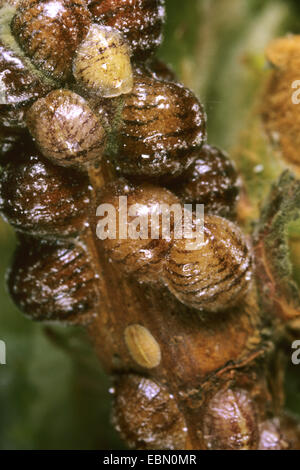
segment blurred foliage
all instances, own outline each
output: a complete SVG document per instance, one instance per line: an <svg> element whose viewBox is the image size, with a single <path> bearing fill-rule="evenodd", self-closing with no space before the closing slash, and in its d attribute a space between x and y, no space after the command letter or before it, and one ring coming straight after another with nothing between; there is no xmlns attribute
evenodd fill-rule
<svg viewBox="0 0 300 470"><path fill-rule="evenodd" d="M300 9L298 0L167 0L168 17L165 34L165 41L160 51L160 57L172 66L181 80L198 94L206 107L208 118L209 141L226 149L234 158L242 173L250 197L258 206L269 187L280 171L261 131L258 115L260 94L268 72L264 59L264 47L270 39L290 31L297 32L300 28ZM0 338L7 343L7 366L0 366L0 449L121 449L122 444L110 425L110 413L109 380L102 371L82 329L35 324L23 317L13 305L5 289L4 276L15 246L15 238L12 230L2 221L0 227ZM295 367L290 369L287 393L287 403L290 408L299 412L300 383Z"/></svg>

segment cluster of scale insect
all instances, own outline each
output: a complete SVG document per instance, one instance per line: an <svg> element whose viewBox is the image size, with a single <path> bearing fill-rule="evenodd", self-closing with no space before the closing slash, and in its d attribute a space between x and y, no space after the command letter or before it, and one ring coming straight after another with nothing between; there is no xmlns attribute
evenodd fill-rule
<svg viewBox="0 0 300 470"><path fill-rule="evenodd" d="M117 206L119 196L126 195L132 204L143 204L149 214L155 212L161 221L160 204L204 203L207 215L203 247L193 251L184 249L183 240L175 240L172 231L169 240L115 240L95 241L105 256L118 266L125 276L134 276L143 283L155 282L169 290L176 299L193 310L216 313L235 306L251 287L252 267L251 247L234 221L240 183L234 165L225 153L207 143L205 111L195 95L176 80L169 68L155 59L154 54L161 42L165 11L164 0L11 0L0 5L0 141L3 167L0 185L1 212L17 232L20 243L9 276L10 293L22 310L35 319L88 323L95 315L100 314L99 273L93 271L92 254L84 241L88 230L96 231L95 207L105 202ZM141 448L180 448L186 446L187 428L183 417L166 386L134 375L117 380L114 421L129 443ZM203 420L207 448L254 448L258 446L259 433L255 423L255 412L250 399L243 391L231 391L216 396L209 404L212 413ZM150 330L139 323L125 327L124 338L130 357L144 370L154 370L162 361L161 347ZM105 185L105 167L113 180ZM222 407L232 416L225 420ZM142 413L135 413L138 402Z"/></svg>

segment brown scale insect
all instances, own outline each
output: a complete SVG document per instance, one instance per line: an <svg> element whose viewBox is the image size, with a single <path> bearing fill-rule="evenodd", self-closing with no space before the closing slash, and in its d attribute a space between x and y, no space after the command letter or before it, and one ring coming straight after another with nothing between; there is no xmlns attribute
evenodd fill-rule
<svg viewBox="0 0 300 470"><path fill-rule="evenodd" d="M86 168L96 162L100 162L106 145L106 132L98 118L83 98L75 93L67 90L62 89L53 91L44 98L38 99L30 109L27 114L27 121L28 127L43 155L50 159L55 163L63 166L80 167Z"/></svg>
<svg viewBox="0 0 300 470"><path fill-rule="evenodd" d="M193 94L182 86L174 83L169 83L156 80L147 76L136 75L133 92L126 97L122 115L123 125L120 130L119 149L115 157L115 162L118 169L122 174L132 177L155 178L174 178L182 174L195 160L198 152L205 140L205 114L201 105Z"/></svg>
<svg viewBox="0 0 300 470"><path fill-rule="evenodd" d="M25 58L11 50L1 40L0 45L0 51L1 95L0 102L1 106L8 105L13 109L13 106L20 106L48 93L54 85L49 81L41 79L40 75L33 68L29 63L28 59Z"/></svg>
<svg viewBox="0 0 300 470"><path fill-rule="evenodd" d="M215 147L204 145L194 165L184 179L174 182L170 188L174 191L184 204L204 204L206 213L218 215L232 220L235 216L240 186L240 181L235 166L225 153Z"/></svg>
<svg viewBox="0 0 300 470"><path fill-rule="evenodd" d="M86 251L78 245L68 244L62 244L58 242L51 243L30 238L22 238L20 246L17 251L9 274L8 285L10 293L15 303L24 312L35 320L43 321L56 320L75 323L85 323L90 321L99 309L97 285L97 277L92 268Z"/></svg>
<svg viewBox="0 0 300 470"><path fill-rule="evenodd" d="M42 70L45 74L58 80L65 80L71 77L72 65L72 60L75 52L80 43L84 39L91 22L91 16L84 0L23 0L19 4L11 25L12 31L15 37L26 54L36 66Z"/></svg>
<svg viewBox="0 0 300 470"><path fill-rule="evenodd" d="M127 43L119 32L109 27L93 24L89 29L84 41L80 45L73 60L73 75L83 91L107 98L115 97L131 92L133 85L133 79L129 47Z"/></svg>
<svg viewBox="0 0 300 470"><path fill-rule="evenodd" d="M173 220L171 216L169 222L165 219L170 229L168 235L167 231L163 239L162 234L162 204L171 205L177 205L181 211L179 200L171 192L163 188L150 185L135 187L122 180L107 186L100 195L96 205L110 204L115 208L118 221L121 217L120 196L127 197L126 205L129 210L124 229L126 233L119 233L118 224L116 233L109 233L110 229L106 222L106 214L98 213L96 230L98 237L104 241L98 241L106 254L113 262L119 263L121 268L130 274L134 273L140 279L158 280L161 273L165 255L169 249L173 234ZM131 239L135 236L139 236L136 240ZM104 219L99 219L100 215L105 217ZM142 217L139 222L136 217ZM130 231L132 225L132 234Z"/></svg>
<svg viewBox="0 0 300 470"><path fill-rule="evenodd" d="M89 181L86 176L74 170L69 170L56 166L42 158L40 152L30 143L26 142L23 147L19 144L6 156L0 178L0 210L5 217L16 230L31 234L50 237L75 236L84 228L86 216L90 206L89 189Z"/></svg>
<svg viewBox="0 0 300 470"><path fill-rule="evenodd" d="M140 450L159 449L179 450L185 448L187 437L187 428L183 417L178 408L174 398L165 387L154 381L135 375L122 376L116 380L115 389L113 421L117 429L130 446Z"/></svg>
<svg viewBox="0 0 300 470"><path fill-rule="evenodd" d="M161 350L159 344L149 330L141 325L137 324L133 324L128 326L125 330L124 335L124 339L130 354L135 362L140 366L146 369L152 369L158 367L161 361Z"/></svg>
<svg viewBox="0 0 300 470"><path fill-rule="evenodd" d="M246 391L237 389L235 390L230 389L218 392L208 403L204 419L204 436L208 449L213 450L253 450L257 448L258 442L258 432L255 407L250 396Z"/></svg>
<svg viewBox="0 0 300 470"><path fill-rule="evenodd" d="M165 14L164 0L90 0L89 7L95 21L115 28L121 31L131 48L134 59L138 61L143 61L153 54L161 43L162 39L162 27L164 22Z"/></svg>
<svg viewBox="0 0 300 470"><path fill-rule="evenodd" d="M191 307L202 310L217 311L226 309L236 304L245 294L249 288L252 274L252 256L247 242L238 227L225 219L215 216L205 216L204 225L204 241L199 243L199 248L187 249L187 239L175 240L164 266L164 279L171 292L182 302Z"/></svg>
<svg viewBox="0 0 300 470"><path fill-rule="evenodd" d="M0 124L9 128L22 128L26 127L25 118L25 111L35 99L48 93L54 87L54 83L45 77L36 69L28 58L23 53L11 33L9 25L14 13L14 9L5 4L0 10L0 72L1 76L0 85Z"/></svg>
<svg viewBox="0 0 300 470"><path fill-rule="evenodd" d="M12 35L9 27L9 23L13 17L13 9L8 6L3 6L0 11L0 62L1 84L1 98L0 103L8 105L19 105L49 92L53 86L52 81L42 77L40 73L34 68L29 59L25 56Z"/></svg>

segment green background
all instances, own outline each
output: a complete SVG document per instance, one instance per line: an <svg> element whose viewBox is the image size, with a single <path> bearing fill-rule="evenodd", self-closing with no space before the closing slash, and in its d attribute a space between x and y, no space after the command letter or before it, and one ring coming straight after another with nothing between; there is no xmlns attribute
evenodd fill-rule
<svg viewBox="0 0 300 470"><path fill-rule="evenodd" d="M35 324L22 316L12 303L6 291L4 277L15 247L15 238L12 230L4 222L0 222L0 338L7 344L7 365L0 367L0 449L121 449L122 444L110 424L110 411L109 380L103 373L83 331L78 328ZM159 56L173 66L181 80L196 92L206 107L208 118L209 142L221 146L234 156L256 198L263 198L264 189L277 174L270 161L259 181L252 179L253 167L262 159L263 148L250 163L245 154L245 132L249 131L258 93L266 71L263 50L269 40L286 32L300 32L300 9L298 1L246 0L166 0L168 17L165 32L165 41L160 50ZM287 406L294 411L300 412L300 369L290 367L287 384Z"/></svg>

